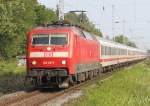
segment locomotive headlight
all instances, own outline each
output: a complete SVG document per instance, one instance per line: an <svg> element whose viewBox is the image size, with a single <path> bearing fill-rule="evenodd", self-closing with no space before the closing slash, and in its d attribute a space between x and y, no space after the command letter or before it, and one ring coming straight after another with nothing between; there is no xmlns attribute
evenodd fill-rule
<svg viewBox="0 0 150 106"><path fill-rule="evenodd" d="M66 63L66 60L62 60L61 64L62 63L64 65L66 65L67 61Z"/></svg>
<svg viewBox="0 0 150 106"><path fill-rule="evenodd" d="M32 61L32 65L36 65L38 63L36 61Z"/></svg>
<svg viewBox="0 0 150 106"><path fill-rule="evenodd" d="M49 47L46 49L49 51L52 49Z"/></svg>

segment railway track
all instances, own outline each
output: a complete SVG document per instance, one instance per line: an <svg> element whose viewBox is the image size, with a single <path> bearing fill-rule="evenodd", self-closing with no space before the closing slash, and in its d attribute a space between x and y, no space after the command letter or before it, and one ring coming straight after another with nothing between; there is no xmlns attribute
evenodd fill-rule
<svg viewBox="0 0 150 106"><path fill-rule="evenodd" d="M114 72L104 73L106 74L101 74L101 75L97 77L92 79L93 80L88 80L84 82L73 86L67 89L63 90L56 90L52 89L54 90L44 89L43 91L43 89L30 92L27 93L20 96L19 96L12 98L7 99L9 98L7 98L0 101L0 106L39 106L56 98L57 97L58 97L66 93L72 92L72 91L81 89L81 88L89 85L89 84L94 82L99 79L100 80L104 80L106 79L114 73L115 71Z"/></svg>
<svg viewBox="0 0 150 106"><path fill-rule="evenodd" d="M0 106L7 106L16 102L16 101L20 101L26 98L29 98L33 96L38 94L40 92L38 91L31 90L31 91L18 95L13 98L9 97L7 98L8 97L1 99L0 104Z"/></svg>

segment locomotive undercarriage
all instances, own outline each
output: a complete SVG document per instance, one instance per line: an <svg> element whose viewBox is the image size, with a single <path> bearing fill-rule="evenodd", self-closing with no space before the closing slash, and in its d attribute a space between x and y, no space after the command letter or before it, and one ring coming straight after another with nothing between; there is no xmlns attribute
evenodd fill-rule
<svg viewBox="0 0 150 106"><path fill-rule="evenodd" d="M68 88L69 86L69 80L68 71L65 69L32 69L32 70L28 72L27 77L31 79L32 85L34 85L36 87L51 87L49 88L53 87L52 88L56 87L61 88Z"/></svg>

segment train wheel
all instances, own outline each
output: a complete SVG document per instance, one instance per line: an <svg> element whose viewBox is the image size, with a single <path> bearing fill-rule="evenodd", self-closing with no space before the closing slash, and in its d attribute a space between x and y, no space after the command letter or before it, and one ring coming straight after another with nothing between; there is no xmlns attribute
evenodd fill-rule
<svg viewBox="0 0 150 106"><path fill-rule="evenodd" d="M90 71L89 74L89 79L90 81L93 77L93 71Z"/></svg>
<svg viewBox="0 0 150 106"><path fill-rule="evenodd" d="M67 77L62 79L64 80L63 81L58 83L58 87L60 88L64 88L64 89L69 87L69 78Z"/></svg>
<svg viewBox="0 0 150 106"><path fill-rule="evenodd" d="M39 86L37 78L33 78L31 82L34 88L38 88Z"/></svg>

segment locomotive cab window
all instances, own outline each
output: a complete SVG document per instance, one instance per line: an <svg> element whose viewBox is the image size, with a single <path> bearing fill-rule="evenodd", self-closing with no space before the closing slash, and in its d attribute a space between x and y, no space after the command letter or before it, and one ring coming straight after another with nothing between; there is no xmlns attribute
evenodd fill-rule
<svg viewBox="0 0 150 106"><path fill-rule="evenodd" d="M53 33L51 34L37 34L32 36L32 45L36 46L41 45L66 45L68 43L67 40L67 34L59 33Z"/></svg>
<svg viewBox="0 0 150 106"><path fill-rule="evenodd" d="M49 45L49 35L44 34L46 35L42 34L44 35L40 34L36 34L38 35L33 35L32 40L32 45Z"/></svg>
<svg viewBox="0 0 150 106"><path fill-rule="evenodd" d="M67 43L67 34L63 34L55 33L56 34L51 34L50 37L50 45L66 45Z"/></svg>

